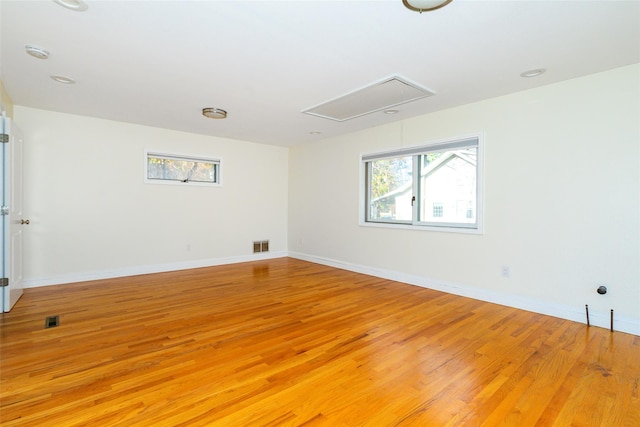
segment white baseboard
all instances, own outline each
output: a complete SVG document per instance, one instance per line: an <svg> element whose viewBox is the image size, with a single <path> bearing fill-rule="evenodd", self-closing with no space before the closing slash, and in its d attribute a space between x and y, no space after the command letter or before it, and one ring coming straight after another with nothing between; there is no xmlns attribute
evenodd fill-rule
<svg viewBox="0 0 640 427"><path fill-rule="evenodd" d="M198 260L161 264L120 268L112 270L67 274L48 277L24 280L24 288L31 288L63 284L116 278L146 274L174 271L245 262L286 257L287 251L281 251L279 252L267 252L240 256Z"/></svg>
<svg viewBox="0 0 640 427"><path fill-rule="evenodd" d="M584 307L578 307L538 300L517 295L500 292L454 283L431 279L424 277L388 270L353 264L331 259L294 252L288 252L290 257L346 270L400 282L484 301L560 318L586 324L586 313ZM640 336L640 320L617 315L614 314L614 330ZM595 313L590 311L590 325L610 329L610 313Z"/></svg>
<svg viewBox="0 0 640 427"><path fill-rule="evenodd" d="M462 296L560 318L586 324L586 315L583 307L578 307L538 300L517 295L500 292L454 283L430 279L425 277L366 266L294 252L281 251L240 256L131 267L102 271L68 274L49 277L24 280L24 287L29 288L139 275L213 266L285 257L290 257L355 272ZM614 315L614 330L640 336L640 320ZM590 312L590 325L609 329L610 325L610 313Z"/></svg>

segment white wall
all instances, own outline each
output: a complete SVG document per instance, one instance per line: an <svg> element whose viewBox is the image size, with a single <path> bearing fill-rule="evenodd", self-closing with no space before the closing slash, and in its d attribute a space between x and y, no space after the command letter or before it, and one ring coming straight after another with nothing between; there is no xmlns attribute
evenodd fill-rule
<svg viewBox="0 0 640 427"><path fill-rule="evenodd" d="M615 309L616 329L640 334L640 66L635 65L489 100L290 149L128 124L15 106L14 118L25 134L25 211L32 224L26 230L25 285L35 286L256 259L250 250L253 239L271 239L270 256L293 256L584 322L584 304L589 304L593 323L608 327L610 309ZM477 235L364 227L358 225L360 154L481 132L485 138L485 234ZM152 185L143 183L144 149L215 156L223 159L223 186L219 188ZM610 293L601 297L594 292L599 284L607 284ZM503 265L510 266L510 278L500 276Z"/></svg>
<svg viewBox="0 0 640 427"><path fill-rule="evenodd" d="M589 304L592 323L609 326L609 309L615 309L616 329L640 333L640 65L635 65L439 112L291 149L289 161L289 251L293 256L575 320L585 321L585 304ZM485 138L485 234L477 235L364 227L358 225L360 154L482 132ZM602 283L610 289L608 294L600 297L595 290ZM502 266L510 266L510 278L502 277Z"/></svg>
<svg viewBox="0 0 640 427"><path fill-rule="evenodd" d="M287 208L288 150L284 148L173 131L28 108L15 105L15 119L25 136L25 212L31 223L26 231L25 250L25 286L35 286L248 260L260 258L252 253L252 240L270 239L270 251L264 257L285 255L287 247ZM204 187L144 184L145 149L172 153L201 155L222 158L222 187Z"/></svg>

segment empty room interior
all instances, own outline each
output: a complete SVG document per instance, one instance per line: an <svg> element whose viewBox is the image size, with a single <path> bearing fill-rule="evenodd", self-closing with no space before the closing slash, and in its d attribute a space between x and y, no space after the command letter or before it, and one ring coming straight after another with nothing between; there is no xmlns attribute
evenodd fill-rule
<svg viewBox="0 0 640 427"><path fill-rule="evenodd" d="M2 313L0 317L0 425L9 426L640 426L640 1L488 1L454 0L299 1L200 1L0 0L0 84L2 119Z"/></svg>

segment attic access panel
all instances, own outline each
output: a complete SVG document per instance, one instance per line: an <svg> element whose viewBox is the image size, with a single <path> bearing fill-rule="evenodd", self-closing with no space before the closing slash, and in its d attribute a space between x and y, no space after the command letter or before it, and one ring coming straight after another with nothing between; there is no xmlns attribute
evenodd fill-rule
<svg viewBox="0 0 640 427"><path fill-rule="evenodd" d="M341 122L372 113L434 95L435 93L427 89L398 76L392 76L363 88L302 111L303 113Z"/></svg>

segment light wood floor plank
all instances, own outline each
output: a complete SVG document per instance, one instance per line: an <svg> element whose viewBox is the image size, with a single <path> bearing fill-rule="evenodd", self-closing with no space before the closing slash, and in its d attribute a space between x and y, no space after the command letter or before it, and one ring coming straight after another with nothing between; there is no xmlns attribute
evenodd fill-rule
<svg viewBox="0 0 640 427"><path fill-rule="evenodd" d="M14 310L0 317L0 421L3 426L182 426L577 426L640 426L640 337L585 325L284 257L281 259L25 290ZM59 327L44 329L46 316L60 315Z"/></svg>

